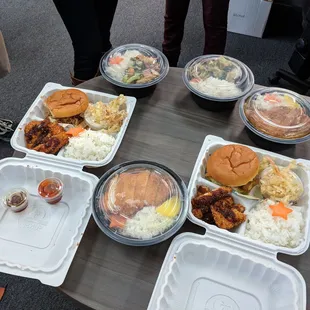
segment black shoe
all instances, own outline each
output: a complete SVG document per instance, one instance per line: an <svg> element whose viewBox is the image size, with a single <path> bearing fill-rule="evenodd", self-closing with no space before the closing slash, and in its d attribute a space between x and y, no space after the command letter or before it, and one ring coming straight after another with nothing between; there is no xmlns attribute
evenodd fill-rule
<svg viewBox="0 0 310 310"><path fill-rule="evenodd" d="M0 118L0 140L7 142L9 142L15 130L15 128L14 123L10 120Z"/></svg>

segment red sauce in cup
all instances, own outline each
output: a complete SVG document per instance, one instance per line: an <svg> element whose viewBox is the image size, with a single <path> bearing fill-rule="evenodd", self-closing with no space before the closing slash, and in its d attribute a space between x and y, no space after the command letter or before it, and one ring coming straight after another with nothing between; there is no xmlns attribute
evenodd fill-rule
<svg viewBox="0 0 310 310"><path fill-rule="evenodd" d="M51 204L55 204L59 202L62 198L63 190L63 185L62 181L56 178L47 178L40 183L38 187L38 192L41 197L48 203Z"/></svg>

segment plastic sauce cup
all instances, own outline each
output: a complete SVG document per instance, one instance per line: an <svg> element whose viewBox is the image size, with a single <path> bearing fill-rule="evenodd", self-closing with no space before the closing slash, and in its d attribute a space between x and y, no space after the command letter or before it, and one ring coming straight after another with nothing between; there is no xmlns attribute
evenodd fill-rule
<svg viewBox="0 0 310 310"><path fill-rule="evenodd" d="M16 188L11 190L5 194L2 200L3 205L7 208L11 210L13 212L20 212L27 208L29 201L29 195L27 191L23 188Z"/></svg>
<svg viewBox="0 0 310 310"><path fill-rule="evenodd" d="M57 178L47 178L40 183L38 187L38 193L40 197L44 199L47 203L52 204L56 204L61 201L63 194L63 182Z"/></svg>

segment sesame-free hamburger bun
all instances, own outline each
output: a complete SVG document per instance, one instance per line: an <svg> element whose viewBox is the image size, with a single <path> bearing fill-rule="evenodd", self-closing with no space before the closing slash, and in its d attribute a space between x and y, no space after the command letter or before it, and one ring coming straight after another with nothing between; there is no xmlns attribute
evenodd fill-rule
<svg viewBox="0 0 310 310"><path fill-rule="evenodd" d="M246 146L233 144L231 145L227 145L216 150L209 158L207 162L206 172L206 176L223 185L234 187L242 186L253 180L257 175L259 171L259 159L255 152Z"/></svg>
<svg viewBox="0 0 310 310"><path fill-rule="evenodd" d="M75 116L85 112L89 104L88 98L86 94L80 90L76 89L67 89L65 90L61 90L55 92L46 99L45 104L49 110L53 118L65 118Z"/></svg>

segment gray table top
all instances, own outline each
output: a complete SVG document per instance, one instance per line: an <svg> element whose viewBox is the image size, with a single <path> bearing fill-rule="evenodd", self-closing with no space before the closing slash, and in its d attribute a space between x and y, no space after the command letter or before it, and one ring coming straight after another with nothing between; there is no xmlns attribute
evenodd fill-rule
<svg viewBox="0 0 310 310"><path fill-rule="evenodd" d="M210 134L222 137L227 140L264 148L290 157L310 159L310 142L292 146L283 146L272 144L256 138L246 130L239 116L237 105L233 110L221 112L212 112L204 110L197 106L190 93L182 83L182 69L172 68L165 80L158 85L153 93L149 96L138 100L135 110L121 146L112 163L106 167L89 171L99 176L113 166L124 161L141 159L155 161L166 165L180 175L186 183L188 182L198 154L205 136ZM93 219L91 218L66 278L60 289L70 296L94 309L107 310L146 310L149 301L167 250L173 238L152 247L138 248L126 246L109 239L96 225ZM297 257L278 254L279 259L293 266L301 272L308 286L310 282L310 249L304 254ZM117 94L113 87L101 77L83 83L80 87L104 92ZM187 221L180 232L189 231L203 234L204 230Z"/></svg>

